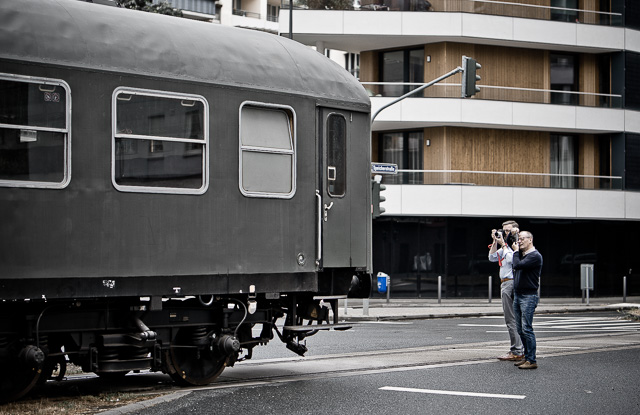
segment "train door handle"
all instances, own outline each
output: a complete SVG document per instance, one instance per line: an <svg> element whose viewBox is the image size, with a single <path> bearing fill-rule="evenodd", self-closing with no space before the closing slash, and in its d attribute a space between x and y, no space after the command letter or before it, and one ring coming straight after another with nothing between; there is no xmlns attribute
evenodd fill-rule
<svg viewBox="0 0 640 415"><path fill-rule="evenodd" d="M324 212L323 217L325 222L329 221L328 220L328 212L332 207L334 203L332 201L329 205L325 204L324 205Z"/></svg>

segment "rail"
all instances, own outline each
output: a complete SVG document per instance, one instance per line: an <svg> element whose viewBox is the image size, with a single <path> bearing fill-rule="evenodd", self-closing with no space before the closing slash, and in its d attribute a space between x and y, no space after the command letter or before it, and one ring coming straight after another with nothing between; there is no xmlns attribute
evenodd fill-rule
<svg viewBox="0 0 640 415"><path fill-rule="evenodd" d="M622 95L601 93L513 87L485 85L479 84L480 90L473 99L493 100L518 102L581 106L611 108L622 108ZM427 84L421 83L383 82L361 82L371 97L398 97L414 89L419 88ZM433 98L461 98L461 83L437 83L417 94L414 97Z"/></svg>
<svg viewBox="0 0 640 415"><path fill-rule="evenodd" d="M586 24L614 26L623 26L622 13L600 10L593 10L545 5L532 3L540 3L540 0L530 0L531 3L518 3L511 1L489 0L430 0L426 2L422 0L355 0L352 6L344 6L345 2L335 2L335 5L330 2L315 2L307 0L293 0L293 7L297 9L320 10L333 9L337 10L370 11L437 12L451 13L457 12L534 19ZM289 0L281 0L281 8L289 8Z"/></svg>
<svg viewBox="0 0 640 415"><path fill-rule="evenodd" d="M433 185L472 185L506 187L554 188L600 190L622 190L622 176L589 175L522 172L507 172L460 170L420 170L398 169L398 175L384 175L382 182L388 184Z"/></svg>

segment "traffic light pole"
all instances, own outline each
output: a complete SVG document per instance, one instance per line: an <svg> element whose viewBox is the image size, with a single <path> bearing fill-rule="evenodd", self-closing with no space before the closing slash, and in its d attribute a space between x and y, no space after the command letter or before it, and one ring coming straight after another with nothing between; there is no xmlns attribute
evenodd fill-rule
<svg viewBox="0 0 640 415"><path fill-rule="evenodd" d="M383 110L410 96L419 92L447 78L456 74L465 71L460 66L446 74L441 76L418 88L407 93L387 104L378 109L373 115L371 119L371 124L378 114Z"/></svg>

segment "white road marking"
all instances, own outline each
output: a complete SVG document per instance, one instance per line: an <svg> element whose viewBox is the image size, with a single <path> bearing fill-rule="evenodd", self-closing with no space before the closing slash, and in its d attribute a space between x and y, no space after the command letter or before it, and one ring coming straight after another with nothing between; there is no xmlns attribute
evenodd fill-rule
<svg viewBox="0 0 640 415"><path fill-rule="evenodd" d="M579 331L586 332L635 332L640 330L640 323L615 318L597 317L569 317L547 316L536 316L533 325L536 333L570 333ZM502 324L474 324L465 323L457 326L466 327L475 327L502 328L505 330L487 330L486 333L504 333L506 330L506 325Z"/></svg>
<svg viewBox="0 0 640 415"><path fill-rule="evenodd" d="M396 387L387 386L379 388L379 390L419 393L429 394L448 395L459 396L482 397L490 398L511 399L517 399L521 400L527 397L524 395L515 395L499 394L477 393L473 392L451 391L412 388Z"/></svg>

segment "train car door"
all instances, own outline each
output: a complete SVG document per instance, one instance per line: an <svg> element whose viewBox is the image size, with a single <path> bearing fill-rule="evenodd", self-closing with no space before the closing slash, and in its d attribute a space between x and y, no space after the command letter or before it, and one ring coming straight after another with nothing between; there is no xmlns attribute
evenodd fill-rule
<svg viewBox="0 0 640 415"><path fill-rule="evenodd" d="M321 153L322 155L319 198L321 202L319 209L321 237L321 252L322 266L326 268L350 266L351 231L350 226L351 202L348 176L349 172L350 116L349 112L326 108L320 108L320 116L319 135L322 145Z"/></svg>

